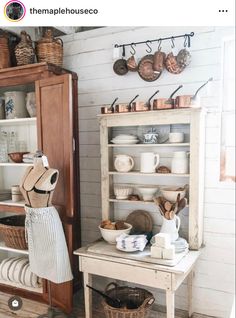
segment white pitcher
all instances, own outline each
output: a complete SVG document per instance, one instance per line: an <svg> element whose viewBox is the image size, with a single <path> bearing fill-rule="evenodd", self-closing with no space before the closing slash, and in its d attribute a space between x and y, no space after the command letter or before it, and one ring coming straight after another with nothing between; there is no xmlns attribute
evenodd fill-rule
<svg viewBox="0 0 236 318"><path fill-rule="evenodd" d="M119 172L128 172L132 170L134 166L134 159L130 156L123 154L118 154L115 156L114 165L115 169Z"/></svg>
<svg viewBox="0 0 236 318"><path fill-rule="evenodd" d="M159 154L157 154L150 152L144 152L146 153L141 153L140 167L140 171L143 173L154 173L156 168L157 168L160 159Z"/></svg>
<svg viewBox="0 0 236 318"><path fill-rule="evenodd" d="M162 217L163 221L161 228L160 233L165 233L169 234L171 238L171 242L172 242L176 241L179 237L179 232L178 234L180 227L181 221L179 217L175 215L175 217L171 220L167 220L164 216L163 219Z"/></svg>

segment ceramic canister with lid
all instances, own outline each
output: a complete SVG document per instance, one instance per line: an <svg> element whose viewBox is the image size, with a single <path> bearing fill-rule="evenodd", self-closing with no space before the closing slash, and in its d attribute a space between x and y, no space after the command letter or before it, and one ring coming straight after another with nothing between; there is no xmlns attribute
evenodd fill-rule
<svg viewBox="0 0 236 318"><path fill-rule="evenodd" d="M171 167L171 171L172 173L181 174L187 174L189 171L189 165L188 154L190 153L183 151L177 151L176 153L175 151L172 160Z"/></svg>
<svg viewBox="0 0 236 318"><path fill-rule="evenodd" d="M23 118L28 117L28 113L26 107L25 96L25 92L17 91L12 91L10 92L6 92L4 93L5 99L5 109L6 119Z"/></svg>

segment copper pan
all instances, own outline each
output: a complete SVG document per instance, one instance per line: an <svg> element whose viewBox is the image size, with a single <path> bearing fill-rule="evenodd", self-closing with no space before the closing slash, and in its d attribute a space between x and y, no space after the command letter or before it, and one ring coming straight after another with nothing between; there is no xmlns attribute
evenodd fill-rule
<svg viewBox="0 0 236 318"><path fill-rule="evenodd" d="M181 88L184 86L182 85L180 85L170 96L169 98L163 98L155 99L153 103L153 110L166 109L170 109L174 108L175 104L175 99L173 97L176 92Z"/></svg>
<svg viewBox="0 0 236 318"><path fill-rule="evenodd" d="M148 100L147 102L134 102L132 105L132 111L136 112L143 111L147 111L151 110L151 100L159 91L158 89Z"/></svg>
<svg viewBox="0 0 236 318"><path fill-rule="evenodd" d="M132 109L132 103L133 103L135 99L139 97L139 95L137 95L127 104L128 103L117 104L115 107L115 111L118 113L130 112Z"/></svg>
<svg viewBox="0 0 236 318"><path fill-rule="evenodd" d="M212 78L213 77L209 78L207 82L206 82L202 85L199 87L194 95L185 95L177 96L175 100L175 108L181 108L196 107L198 103L198 95L199 91L211 81L214 79Z"/></svg>

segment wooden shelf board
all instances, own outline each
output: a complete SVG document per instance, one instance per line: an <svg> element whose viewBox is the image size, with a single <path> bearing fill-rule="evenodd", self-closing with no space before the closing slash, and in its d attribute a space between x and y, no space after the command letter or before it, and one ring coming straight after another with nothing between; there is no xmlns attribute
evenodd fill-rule
<svg viewBox="0 0 236 318"><path fill-rule="evenodd" d="M31 117L33 118L24 118L8 119L4 119L0 120L0 124L1 126L3 125L7 125L24 124L29 124L36 123L36 117Z"/></svg>
<svg viewBox="0 0 236 318"><path fill-rule="evenodd" d="M28 253L29 255L28 250L23 250L12 248L6 246L4 242L0 241L0 250L11 252L15 252L13 253L28 255Z"/></svg>
<svg viewBox="0 0 236 318"><path fill-rule="evenodd" d="M24 207L25 203L24 201L14 202L11 200L7 200L3 201L0 201L0 205L16 206L17 207Z"/></svg>
<svg viewBox="0 0 236 318"><path fill-rule="evenodd" d="M132 147L136 148L141 147L147 148L152 147L189 147L190 145L190 143L163 143L161 144L108 144L108 147L114 148L115 147Z"/></svg>
<svg viewBox="0 0 236 318"><path fill-rule="evenodd" d="M178 174L166 173L168 174L162 173L142 173L138 171L125 172L109 171L109 175L121 175L138 176L155 176L162 177L160 176L175 177L185 177L185 178L190 176L190 174Z"/></svg>
<svg viewBox="0 0 236 318"><path fill-rule="evenodd" d="M0 163L0 166L5 167L24 167L33 166L33 163L13 163L10 162L6 163Z"/></svg>
<svg viewBox="0 0 236 318"><path fill-rule="evenodd" d="M42 287L38 288L35 288L29 287L19 284L9 281L7 281L0 279L0 285L4 285L9 287L13 287L19 289L23 291L28 291L33 292L38 294L42 294L43 293L43 289Z"/></svg>

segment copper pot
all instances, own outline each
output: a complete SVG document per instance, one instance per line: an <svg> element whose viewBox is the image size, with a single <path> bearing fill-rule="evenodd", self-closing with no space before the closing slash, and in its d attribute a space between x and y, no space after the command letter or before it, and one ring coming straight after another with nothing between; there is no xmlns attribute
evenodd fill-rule
<svg viewBox="0 0 236 318"><path fill-rule="evenodd" d="M101 113L104 114L109 114L114 113L114 106L115 102L119 99L117 97L113 102L110 107L107 107L105 106L101 108Z"/></svg>
<svg viewBox="0 0 236 318"><path fill-rule="evenodd" d="M139 97L139 95L137 95L127 104L128 103L118 104L115 106L115 111L119 113L130 112L132 109L132 103L133 103L135 99Z"/></svg>
<svg viewBox="0 0 236 318"><path fill-rule="evenodd" d="M159 91L158 89L148 100L147 102L136 102L132 104L132 111L137 112L143 111L147 111L151 110L151 100Z"/></svg>
<svg viewBox="0 0 236 318"><path fill-rule="evenodd" d="M170 96L169 98L163 98L155 99L153 103L153 110L164 109L170 109L174 108L175 104L175 99L173 97L176 92L181 88L184 86L182 85L180 85Z"/></svg>
<svg viewBox="0 0 236 318"><path fill-rule="evenodd" d="M199 106L197 95L198 95L199 91L211 81L213 80L213 78L209 78L209 80L199 87L194 95L187 95L177 96L175 100L175 108L183 108L194 107Z"/></svg>
<svg viewBox="0 0 236 318"><path fill-rule="evenodd" d="M158 72L162 72L164 68L166 55L165 53L160 51L159 49L157 52L155 52L153 60L154 60L153 63L153 70Z"/></svg>

